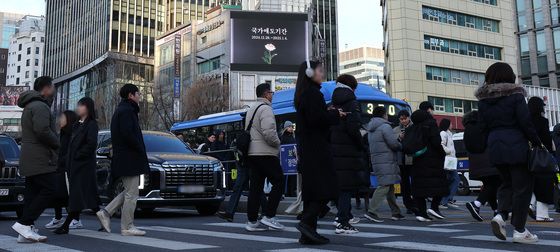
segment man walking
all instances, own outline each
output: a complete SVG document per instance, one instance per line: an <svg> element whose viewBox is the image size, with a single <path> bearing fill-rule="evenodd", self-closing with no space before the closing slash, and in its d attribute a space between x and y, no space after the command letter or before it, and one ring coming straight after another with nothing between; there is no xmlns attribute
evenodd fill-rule
<svg viewBox="0 0 560 252"><path fill-rule="evenodd" d="M139 193L138 186L140 182L140 175L145 174L149 172L148 162L144 143L138 119L140 94L138 87L132 84L126 84L120 90L120 95L122 99L113 115L111 122L111 131L113 154L111 166L111 175L114 180L120 180L125 190L115 197L105 208L97 212L97 216L102 226L107 232L111 232L110 225L110 218L118 209L122 207L121 216L121 234L125 236L144 236L146 232L138 229L133 225L134 214Z"/></svg>
<svg viewBox="0 0 560 252"><path fill-rule="evenodd" d="M52 78L47 76L43 76L36 79L34 83L33 90L26 91L21 94L18 100L18 106L23 108L21 120L22 134L20 164L19 170L21 175L25 177L24 207L22 217L11 227L19 234L18 242L30 242L45 241L48 237L39 235L33 228L35 220L43 213L44 209L48 207L54 196L56 178L57 150L60 145L55 126L55 117L51 114L50 107L52 103L52 99L55 89L52 83Z"/></svg>
<svg viewBox="0 0 560 252"><path fill-rule="evenodd" d="M275 217L278 206L282 196L283 182L283 173L280 163L279 156L280 140L277 133L277 129L275 119L271 105L273 94L270 84L259 84L256 89L257 101L246 114L245 125L250 128L251 141L249 146L248 159L248 166L250 170L250 187L247 210L248 220L245 230L252 231L263 231L269 228L280 230L284 229L283 225L279 223ZM258 210L261 203L261 197L265 178L272 184L272 188L263 218L258 222ZM260 224L267 226L266 228Z"/></svg>
<svg viewBox="0 0 560 252"><path fill-rule="evenodd" d="M401 183L401 193L403 200L403 202L407 210L407 214L412 214L416 211L414 202L411 195L411 180L412 156L406 155L401 151L397 152L398 164L400 168ZM406 128L412 125L410 118L410 114L408 110L401 110L398 114L399 121L399 125L393 129L399 141L403 141Z"/></svg>

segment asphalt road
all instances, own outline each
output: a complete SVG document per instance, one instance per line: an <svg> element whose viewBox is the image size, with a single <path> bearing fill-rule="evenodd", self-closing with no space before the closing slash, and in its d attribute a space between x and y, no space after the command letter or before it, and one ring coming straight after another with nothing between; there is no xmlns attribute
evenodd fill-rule
<svg viewBox="0 0 560 252"><path fill-rule="evenodd" d="M407 220L399 221L386 220L383 224L375 224L363 219L357 226L361 232L353 235L336 235L332 224L333 216L328 216L320 222L321 232L331 239L331 244L323 246L302 246L297 243L300 234L294 228L297 221L294 216L279 215L280 220L288 227L285 231L270 231L254 233L244 231L245 214L239 212L234 223L228 223L212 216L198 216L195 211L186 209L157 209L155 213L147 214L138 213L135 222L137 226L147 231L147 237L123 237L118 232L120 224L118 217L112 220L112 234L96 231L99 225L94 215L87 214L82 217L84 229L71 231L70 235L55 235L42 227L53 217L51 209L44 213L37 223L40 227L40 233L48 236L48 243L16 244L16 232L9 228L15 220L15 214L8 212L0 214L0 251L136 251L140 252L157 251L274 251L294 252L303 251L397 251L405 250L414 251L440 251L451 252L474 251L560 251L560 222L543 224L530 221L528 228L542 239L537 245L522 245L499 241L491 234L488 221L480 223L474 222L465 209L441 210L448 218L442 221L436 221L429 223L419 223L411 216L407 214ZM483 214L488 220L491 214L488 208L484 208ZM382 217L389 217L390 213L387 207L382 213ZM354 209L354 214L360 217L364 210ZM463 203L471 198L459 197L459 201ZM560 220L560 215L553 212L552 216ZM508 226L508 236L511 236L512 228Z"/></svg>

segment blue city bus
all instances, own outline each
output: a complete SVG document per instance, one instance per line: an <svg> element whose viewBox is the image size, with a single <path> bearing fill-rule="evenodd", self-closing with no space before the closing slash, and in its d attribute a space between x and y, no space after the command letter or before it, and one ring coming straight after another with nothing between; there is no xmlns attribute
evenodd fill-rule
<svg viewBox="0 0 560 252"><path fill-rule="evenodd" d="M176 134L181 133L185 141L193 148L204 142L209 132L224 131L226 136L226 142L229 146L234 139L244 128L244 121L246 109L201 116L201 117L195 120L177 123L172 126L171 131ZM363 123L365 124L371 120L374 108L378 106L383 106L387 108L389 119L395 126L398 122L397 114L402 110L406 110L411 111L409 104L405 101L393 98L370 85L360 83L357 88L355 94L361 106ZM275 93L272 103L273 111L276 117L276 121L279 128L278 132L285 121L292 121L296 126L296 136L297 134L297 125L294 105L293 100L295 89L287 89ZM332 81L322 83L321 93L323 93L326 103L331 103L332 94L336 86L336 82ZM286 175L296 175L292 165L291 168L287 167L283 167ZM292 149L291 146L282 146L282 152L288 152ZM232 175L229 180L235 179L235 171L228 171ZM283 164L294 163L283 160ZM233 184L228 180L228 188Z"/></svg>

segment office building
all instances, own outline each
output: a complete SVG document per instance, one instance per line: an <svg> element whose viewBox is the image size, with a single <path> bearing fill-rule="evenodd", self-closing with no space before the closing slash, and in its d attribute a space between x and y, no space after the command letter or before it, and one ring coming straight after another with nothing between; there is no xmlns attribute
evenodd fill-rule
<svg viewBox="0 0 560 252"><path fill-rule="evenodd" d="M0 48L0 87L5 86L6 84L7 69L8 59L8 49L6 48Z"/></svg>
<svg viewBox="0 0 560 252"><path fill-rule="evenodd" d="M517 59L513 0L467 0L445 1L415 0L382 0L385 62L385 75L387 90L393 97L407 100L415 110L421 101L428 100L434 104L436 117L440 119L444 117L451 119L454 129L462 129L461 118L464 113L477 109L477 102L473 94L477 87L483 84L485 70L494 62L506 62L517 70Z"/></svg>
<svg viewBox="0 0 560 252"><path fill-rule="evenodd" d="M554 0L514 0L517 20L515 28L519 46L518 57L519 61L518 74L523 84L545 87L559 88L560 66L560 1Z"/></svg>
<svg viewBox="0 0 560 252"><path fill-rule="evenodd" d="M18 21L24 17L25 16L21 14L2 12L0 12L0 48L8 48L9 46L11 36L16 33L17 23Z"/></svg>
<svg viewBox="0 0 560 252"><path fill-rule="evenodd" d="M10 40L8 56L6 82L6 86L32 86L35 78L42 75L44 54L45 36L45 16L35 16L25 15L17 24L17 31Z"/></svg>
<svg viewBox="0 0 560 252"><path fill-rule="evenodd" d="M337 8L337 0L247 0L243 2L243 9L248 10L280 12L308 13L311 15L314 25L312 41L313 45L313 58L317 60L321 60L324 64L326 72L326 78L333 81L338 75L339 69L338 55Z"/></svg>
<svg viewBox="0 0 560 252"><path fill-rule="evenodd" d="M364 46L358 48L346 50L339 53L339 61L340 63L339 68L340 74L348 74L352 75L361 83L369 84L385 92L384 67L384 53L382 49Z"/></svg>

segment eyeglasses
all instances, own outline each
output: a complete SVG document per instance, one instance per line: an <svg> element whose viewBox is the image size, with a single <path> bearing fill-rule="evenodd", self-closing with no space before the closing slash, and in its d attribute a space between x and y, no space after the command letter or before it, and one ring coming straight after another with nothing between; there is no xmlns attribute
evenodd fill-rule
<svg viewBox="0 0 560 252"><path fill-rule="evenodd" d="M268 94L274 95L275 93L276 92L270 91L269 90Z"/></svg>

